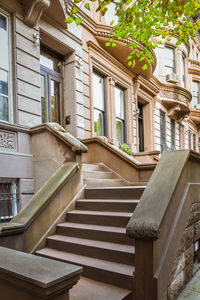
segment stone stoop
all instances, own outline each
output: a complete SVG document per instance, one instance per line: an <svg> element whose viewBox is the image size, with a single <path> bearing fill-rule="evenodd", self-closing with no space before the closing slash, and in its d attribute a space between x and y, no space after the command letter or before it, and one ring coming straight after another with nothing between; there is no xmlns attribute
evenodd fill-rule
<svg viewBox="0 0 200 300"><path fill-rule="evenodd" d="M36 251L37 255L48 257L78 265L83 266L83 276L79 285L71 290L71 300L78 300L86 299L94 300L128 300L132 298L133 284L134 262L134 240L130 239L126 236L126 226L146 186L123 186L120 184L117 186L100 186L99 184L95 187L88 184L85 189L84 199L80 199L76 201L76 209L66 213L66 222L57 225L56 234L47 238L46 244L46 248ZM100 180L107 178L111 180L117 179L111 171L106 172L102 165L87 165L86 171L84 167L83 171L86 176L93 174L93 178ZM85 297L77 295L82 295L80 290L83 284L82 282L87 282L83 292ZM103 287L105 294L100 292ZM95 286L98 292L95 296ZM113 297L107 297L113 293ZM99 298L96 296L99 293Z"/></svg>

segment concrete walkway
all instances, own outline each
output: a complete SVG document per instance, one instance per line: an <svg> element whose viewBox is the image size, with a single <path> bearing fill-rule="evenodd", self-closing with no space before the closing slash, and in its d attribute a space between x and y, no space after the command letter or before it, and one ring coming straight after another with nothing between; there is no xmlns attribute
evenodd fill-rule
<svg viewBox="0 0 200 300"><path fill-rule="evenodd" d="M179 296L177 299L178 300L200 300L200 270L199 270L189 283L188 283L186 287L183 291Z"/></svg>

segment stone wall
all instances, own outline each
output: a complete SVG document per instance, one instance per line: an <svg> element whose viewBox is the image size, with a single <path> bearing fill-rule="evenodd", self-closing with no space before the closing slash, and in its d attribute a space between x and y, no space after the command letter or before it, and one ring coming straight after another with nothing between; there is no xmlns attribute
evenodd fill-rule
<svg viewBox="0 0 200 300"><path fill-rule="evenodd" d="M172 271L172 276L168 287L168 291L167 300L172 300L176 299L185 286L192 277L195 271L198 269L200 260L200 249L195 250L195 243L200 240L200 201L192 204L190 211L189 219L187 223L183 237L182 236L181 244L177 252L176 258L174 262L174 267ZM195 261L195 254L196 253L197 258Z"/></svg>

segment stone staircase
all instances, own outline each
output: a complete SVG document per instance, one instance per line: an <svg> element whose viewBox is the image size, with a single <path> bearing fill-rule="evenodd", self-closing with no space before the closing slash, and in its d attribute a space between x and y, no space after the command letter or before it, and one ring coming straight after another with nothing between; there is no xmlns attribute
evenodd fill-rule
<svg viewBox="0 0 200 300"><path fill-rule="evenodd" d="M101 164L92 164L90 165L83 165L84 180L86 184L84 195L84 199L80 199L76 201L76 209L72 211L67 212L66 218L66 222L57 225L56 234L47 238L46 244L46 248L37 251L36 254L47 257L83 266L83 276L93 280L121 288L126 291L123 296L112 298L117 300L125 299L132 294L133 286L134 260L134 241L128 238L125 233L127 224L146 186L127 186L127 182ZM96 297L95 299L102 299L111 300L107 296L103 296L101 286L101 293L100 298ZM93 299L85 295L82 299ZM71 299L80 299L75 297Z"/></svg>

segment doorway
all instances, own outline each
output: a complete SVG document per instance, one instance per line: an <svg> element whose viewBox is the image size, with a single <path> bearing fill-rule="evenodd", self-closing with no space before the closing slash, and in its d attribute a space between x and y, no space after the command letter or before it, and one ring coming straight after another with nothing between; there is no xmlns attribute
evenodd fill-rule
<svg viewBox="0 0 200 300"><path fill-rule="evenodd" d="M63 75L62 74L63 62L62 58L58 55L46 49L42 49L40 56L40 63L41 85L41 103L42 119L42 123L49 122L54 122L61 123L61 109L62 101L61 103Z"/></svg>

